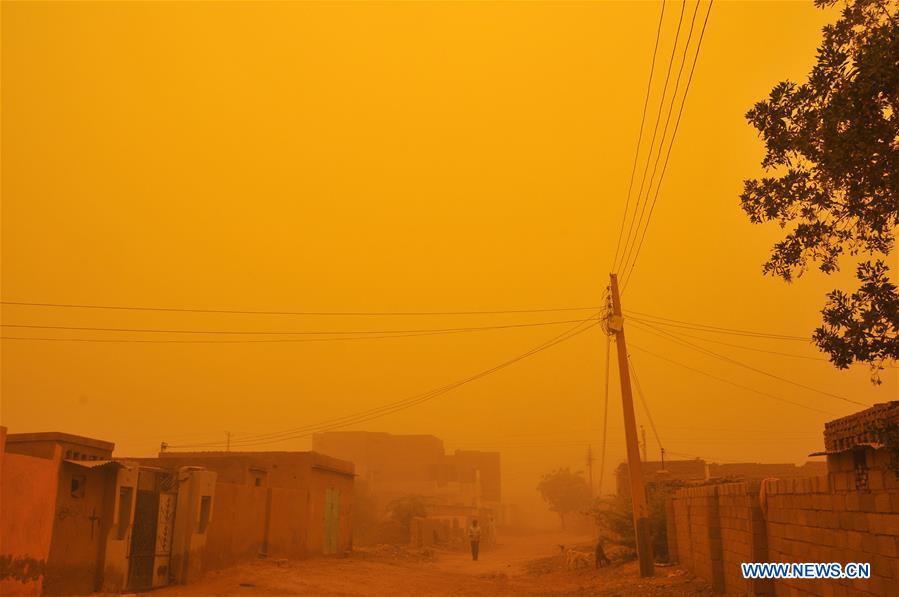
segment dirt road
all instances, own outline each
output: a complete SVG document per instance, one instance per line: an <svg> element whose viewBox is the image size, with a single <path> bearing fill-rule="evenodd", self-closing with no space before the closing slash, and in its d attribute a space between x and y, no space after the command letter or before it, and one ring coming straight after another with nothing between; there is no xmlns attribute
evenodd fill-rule
<svg viewBox="0 0 899 597"><path fill-rule="evenodd" d="M567 570L559 554L558 544L588 543L588 538L549 534L531 536L503 537L497 546L483 551L479 562L472 562L467 553L438 551L431 557L420 558L406 551L374 550L343 558L321 558L284 563L261 561L210 574L200 583L187 586L170 587L153 592L153 596L245 595L380 596L495 596L532 595L665 595L678 596L711 595L707 587L675 568L659 568L655 577L649 580L639 579L635 562L618 564L599 570Z"/></svg>

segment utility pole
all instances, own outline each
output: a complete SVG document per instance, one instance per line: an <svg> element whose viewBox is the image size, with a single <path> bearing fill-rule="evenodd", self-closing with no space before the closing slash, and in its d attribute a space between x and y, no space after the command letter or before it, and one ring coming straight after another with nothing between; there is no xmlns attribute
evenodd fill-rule
<svg viewBox="0 0 899 597"><path fill-rule="evenodd" d="M609 330L615 334L617 349L628 462L633 516L635 529L637 551L640 567L640 573L643 578L653 576L653 562L648 505L643 480L633 403L632 392L628 362L628 356L624 331L622 310L619 292L617 275L613 272L610 276L610 292L612 300L612 314L608 324Z"/></svg>
<svg viewBox="0 0 899 597"><path fill-rule="evenodd" d="M648 447L646 437L645 428L642 424L640 427L642 437L643 457L643 462L648 462Z"/></svg>
<svg viewBox="0 0 899 597"><path fill-rule="evenodd" d="M588 480L590 491L591 498L594 494L593 471L593 462L594 460L592 452L592 445L588 445L587 458Z"/></svg>
<svg viewBox="0 0 899 597"><path fill-rule="evenodd" d="M225 431L226 437L226 451L230 451L231 432L229 431Z"/></svg>

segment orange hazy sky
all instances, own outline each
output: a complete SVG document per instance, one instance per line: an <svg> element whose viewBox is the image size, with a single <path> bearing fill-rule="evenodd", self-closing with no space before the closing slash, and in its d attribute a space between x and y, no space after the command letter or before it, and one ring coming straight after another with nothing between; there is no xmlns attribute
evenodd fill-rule
<svg viewBox="0 0 899 597"><path fill-rule="evenodd" d="M2 298L7 301L297 311L428 311L597 306L608 279L631 169L659 10L658 2L190 2L2 2ZM2 422L12 431L61 430L113 440L120 455L151 455L162 440L187 444L298 427L374 407L453 382L518 355L566 329L559 325L394 339L339 342L211 344L2 341ZM715 4L651 229L624 298L625 308L681 320L803 336L812 334L828 289L851 284L851 263L832 278L813 271L792 285L761 275L761 266L781 230L750 224L738 205L742 179L760 174L761 143L742 115L782 78L802 79L812 64L822 25L837 17L806 2L719 2ZM421 405L354 428L436 434L453 447L502 449L509 495L531 496L538 474L559 465L582 468L587 445L600 446L605 337L597 329ZM721 383L633 349L633 360L665 449L720 460L800 462L820 446L823 422L862 408L708 357L629 325L629 342L717 376L832 413L817 413ZM367 330L437 328L567 320L585 315L571 312L466 316L269 316L2 307L3 324L210 330ZM803 384L868 403L897 398L896 368L884 372L882 386L872 386L865 366L839 373L824 361L788 358L721 345L703 346ZM184 335L2 328L5 336L69 338L197 338ZM612 379L607 471L624 455L618 383ZM721 342L820 357L809 343L708 335ZM669 2L661 46L667 59L680 2ZM659 453L638 402L638 423L646 425L651 458ZM306 449L309 439L295 439L267 448Z"/></svg>

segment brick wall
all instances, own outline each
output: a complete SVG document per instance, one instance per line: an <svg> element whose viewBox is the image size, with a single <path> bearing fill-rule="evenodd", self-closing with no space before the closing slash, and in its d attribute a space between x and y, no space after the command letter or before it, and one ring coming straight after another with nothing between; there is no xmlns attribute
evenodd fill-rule
<svg viewBox="0 0 899 597"><path fill-rule="evenodd" d="M827 477L775 481L768 493L767 525L770 562L866 562L871 564L871 580L778 580L775 586L778 595L816 595L839 594L864 595L899 595L899 490L899 483L894 476L886 482L893 487L876 490L835 490L834 485L841 472Z"/></svg>
<svg viewBox="0 0 899 597"><path fill-rule="evenodd" d="M740 594L773 595L773 588L770 580L748 580L743 578L740 565L745 562L765 561L768 554L766 523L759 505L759 482L718 485L719 514L720 520L724 584L726 592Z"/></svg>
<svg viewBox="0 0 899 597"><path fill-rule="evenodd" d="M712 585L719 593L769 595L773 593L770 584L763 581L750 582L742 578L740 562L765 561L767 547L764 521L758 503L758 483L737 483L725 485L714 485L683 489L671 500L669 510L674 516L673 533L669 532L669 552L675 554L678 562Z"/></svg>
<svg viewBox="0 0 899 597"><path fill-rule="evenodd" d="M720 593L760 595L899 595L899 479L887 466L890 457L887 451L868 448L863 456L864 474L859 476L859 455L851 454L831 456L828 476L797 479L767 480L761 493L759 483L742 483L681 489L671 501L674 533L668 536L680 565L706 580ZM871 564L871 580L785 580L749 582L742 578L740 562L867 562Z"/></svg>
<svg viewBox="0 0 899 597"><path fill-rule="evenodd" d="M680 561L699 577L707 581L718 591L724 591L724 579L722 561L721 530L718 503L718 486L704 486L680 490L673 501L677 529L675 550L679 555Z"/></svg>

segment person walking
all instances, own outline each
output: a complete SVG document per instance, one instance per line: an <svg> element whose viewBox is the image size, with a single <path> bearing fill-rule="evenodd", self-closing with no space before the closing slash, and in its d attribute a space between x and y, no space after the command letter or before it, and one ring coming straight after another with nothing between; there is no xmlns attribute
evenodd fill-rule
<svg viewBox="0 0 899 597"><path fill-rule="evenodd" d="M472 560L477 562L479 553L479 547L481 536L481 529L477 519L473 519L468 529L468 534L471 547Z"/></svg>

